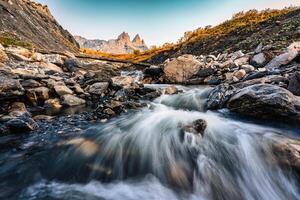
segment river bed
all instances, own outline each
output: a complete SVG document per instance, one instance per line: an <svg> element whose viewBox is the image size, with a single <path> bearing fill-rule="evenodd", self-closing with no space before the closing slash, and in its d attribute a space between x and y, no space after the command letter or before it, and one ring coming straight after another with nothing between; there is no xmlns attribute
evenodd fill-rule
<svg viewBox="0 0 300 200"><path fill-rule="evenodd" d="M286 137L300 138L299 129L281 124L273 124L269 122L258 122L240 118L226 110L221 110L214 112L205 110L205 103L210 88L204 87L188 87L178 86L183 93L175 95L163 95L152 102L148 102L148 106L142 109L128 112L105 123L95 123L87 122L79 117L65 121L56 120L57 126L65 126L64 132L57 133L54 126L49 126L49 130L28 135L1 137L1 143L5 144L5 140L14 141L19 144L17 148L1 148L0 155L1 167L0 171L1 187L0 197L4 199L36 200L40 199L135 200L143 199L147 200L192 199L203 200L287 200L300 199L299 184L292 172L286 169L282 169L274 160L274 156L270 148L270 141L279 135ZM192 123L198 119L204 119L208 125L204 137L186 132L182 138L180 126ZM164 85L147 86L164 88Z"/></svg>

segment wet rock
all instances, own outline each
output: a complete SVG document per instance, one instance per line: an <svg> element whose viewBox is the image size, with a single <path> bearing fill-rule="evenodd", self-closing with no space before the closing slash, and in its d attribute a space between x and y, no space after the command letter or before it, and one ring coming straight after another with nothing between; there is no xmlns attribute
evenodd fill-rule
<svg viewBox="0 0 300 200"><path fill-rule="evenodd" d="M105 93L108 88L109 84L108 82L99 82L97 83L92 84L94 85L89 86L88 91L89 93L97 95L101 95L101 94Z"/></svg>
<svg viewBox="0 0 300 200"><path fill-rule="evenodd" d="M169 86L171 87L167 87L165 90L165 94L170 95L177 94L178 92L178 90L176 86Z"/></svg>
<svg viewBox="0 0 300 200"><path fill-rule="evenodd" d="M197 78L198 77L204 78L210 76L214 74L214 69L210 68L203 68L205 69L200 69L197 74Z"/></svg>
<svg viewBox="0 0 300 200"><path fill-rule="evenodd" d="M166 81L170 83L184 83L198 72L202 65L194 56L190 55L184 55L177 58L175 58L164 64L164 72Z"/></svg>
<svg viewBox="0 0 300 200"><path fill-rule="evenodd" d="M206 105L207 109L211 109L211 110L224 108L226 105L228 101L235 92L236 90L234 87L228 84L223 84L216 86L209 94L208 99Z"/></svg>
<svg viewBox="0 0 300 200"><path fill-rule="evenodd" d="M218 85L222 82L221 81L218 77L214 76L210 76L212 77L207 77L209 78L203 81L205 82L209 85Z"/></svg>
<svg viewBox="0 0 300 200"><path fill-rule="evenodd" d="M103 113L108 115L111 116L115 115L116 114L111 108L107 108L103 110Z"/></svg>
<svg viewBox="0 0 300 200"><path fill-rule="evenodd" d="M297 173L298 176L300 176L300 141L283 137L278 136L276 137L272 137L270 140L272 150L277 163L282 167L290 169Z"/></svg>
<svg viewBox="0 0 300 200"><path fill-rule="evenodd" d="M300 73L298 72L296 72L291 76L289 78L288 90L292 92L295 95L300 96Z"/></svg>
<svg viewBox="0 0 300 200"><path fill-rule="evenodd" d="M264 119L283 120L287 121L291 123L295 123L300 122L300 103L299 98L294 96L292 93L285 89L274 85L266 84L258 84L256 85L249 86L241 89L232 96L228 102L227 106L231 111L247 116L254 117L258 119Z"/></svg>
<svg viewBox="0 0 300 200"><path fill-rule="evenodd" d="M51 121L54 117L53 116L43 115L37 115L33 117L34 120L39 121L43 120L47 121Z"/></svg>
<svg viewBox="0 0 300 200"><path fill-rule="evenodd" d="M250 61L250 64L256 67L262 67L267 64L268 61L264 53L260 53L258 54L257 54L254 56L253 57Z"/></svg>
<svg viewBox="0 0 300 200"><path fill-rule="evenodd" d="M78 69L82 67L81 63L77 60L79 59L74 58L70 58L65 60L63 65L65 69L69 72L74 72L78 70Z"/></svg>
<svg viewBox="0 0 300 200"><path fill-rule="evenodd" d="M116 76L118 77L113 77L112 80L113 84L126 88L132 87L134 84L134 79L132 77L128 76Z"/></svg>
<svg viewBox="0 0 300 200"><path fill-rule="evenodd" d="M163 69L159 67L153 66L155 67L150 67L145 69L144 71L144 75L146 76L155 77L159 77L163 75L164 73Z"/></svg>
<svg viewBox="0 0 300 200"><path fill-rule="evenodd" d="M191 134L199 135L203 136L207 127L207 123L206 121L202 119L200 119L193 121L192 124L188 125L183 128L184 132L193 133Z"/></svg>
<svg viewBox="0 0 300 200"><path fill-rule="evenodd" d="M26 95L29 101L33 104L37 104L42 103L47 100L49 99L49 89L45 87L39 87L37 88L29 89L26 91Z"/></svg>
<svg viewBox="0 0 300 200"><path fill-rule="evenodd" d="M63 96L67 94L73 94L73 91L67 87L64 83L59 83L55 85L54 88L55 92L60 96Z"/></svg>
<svg viewBox="0 0 300 200"><path fill-rule="evenodd" d="M82 105L86 103L85 100L82 99L70 94L65 94L67 95L63 95L62 98L62 104L70 107L75 106Z"/></svg>
<svg viewBox="0 0 300 200"><path fill-rule="evenodd" d="M17 118L9 120L9 121L5 123L5 127L6 125L10 130L11 133L21 133L28 132L32 131L38 127L37 123L28 115L26 114Z"/></svg>

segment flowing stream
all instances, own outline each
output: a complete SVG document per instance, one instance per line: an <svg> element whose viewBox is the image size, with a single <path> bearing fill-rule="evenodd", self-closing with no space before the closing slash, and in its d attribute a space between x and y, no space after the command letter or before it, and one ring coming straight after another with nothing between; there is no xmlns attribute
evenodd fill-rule
<svg viewBox="0 0 300 200"><path fill-rule="evenodd" d="M291 171L281 168L276 162L270 146L270 140L277 135L299 137L299 132L291 127L275 126L241 119L225 110L214 112L205 110L205 104L209 88L190 88L180 87L184 92L177 95L163 95L149 104L147 108L124 114L104 124L100 124L90 127L82 134L65 139L61 139L50 147L42 147L28 155L17 156L13 153L1 153L1 162L5 156L6 160L0 170L1 183L0 192L8 195L4 199L36 200L41 199L50 199L125 200L194 200L292 200L300 199L299 184ZM198 119L205 119L208 125L203 137L187 132L182 135L181 126L189 124ZM165 87L160 85L148 87Z"/></svg>

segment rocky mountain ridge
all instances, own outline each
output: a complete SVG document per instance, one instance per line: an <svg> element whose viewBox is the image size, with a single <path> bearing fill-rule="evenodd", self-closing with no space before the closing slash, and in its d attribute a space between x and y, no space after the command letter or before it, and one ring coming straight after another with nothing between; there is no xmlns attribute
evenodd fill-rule
<svg viewBox="0 0 300 200"><path fill-rule="evenodd" d="M79 44L81 48L85 48L89 49L96 50L107 53L118 54L123 54L132 53L136 50L140 51L144 51L148 50L148 47L138 34L135 36L133 40L131 40L129 34L125 32L124 32L119 35L117 39L112 39L107 41L105 40L100 40L96 39L94 40L90 40L80 36L75 36L75 38Z"/></svg>
<svg viewBox="0 0 300 200"><path fill-rule="evenodd" d="M19 41L29 44L33 47L48 50L78 52L79 50L79 46L71 34L60 25L58 23L51 14L47 6L42 5L29 0L0 0L0 40L4 45L17 43Z"/></svg>

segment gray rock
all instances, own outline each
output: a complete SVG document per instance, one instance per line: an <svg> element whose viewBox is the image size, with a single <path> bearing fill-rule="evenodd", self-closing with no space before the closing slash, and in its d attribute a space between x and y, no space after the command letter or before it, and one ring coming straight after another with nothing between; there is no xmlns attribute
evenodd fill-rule
<svg viewBox="0 0 300 200"><path fill-rule="evenodd" d="M60 83L54 86L55 93L56 92L59 96L63 96L67 94L73 94L73 91L67 87L64 83Z"/></svg>
<svg viewBox="0 0 300 200"><path fill-rule="evenodd" d="M14 133L24 133L32 131L38 127L37 123L28 115L24 114L26 115L22 115L21 117L12 119L5 123L5 126L7 126L13 134Z"/></svg>
<svg viewBox="0 0 300 200"><path fill-rule="evenodd" d="M70 58L68 59L67 59L64 61L64 65L63 65L66 70L70 72L74 72L78 70L78 69L82 67L81 63L77 60L79 59Z"/></svg>
<svg viewBox="0 0 300 200"><path fill-rule="evenodd" d="M261 53L263 48L263 44L261 43L256 47L255 52L256 54Z"/></svg>
<svg viewBox="0 0 300 200"><path fill-rule="evenodd" d="M277 56L270 61L265 67L266 67L266 69L271 71L276 69L283 65L286 65L293 61L299 54L297 51L291 51L287 52Z"/></svg>
<svg viewBox="0 0 300 200"><path fill-rule="evenodd" d="M0 74L0 99L3 98L14 96L20 96L24 94L24 88L23 88L18 80L11 78L3 74Z"/></svg>
<svg viewBox="0 0 300 200"><path fill-rule="evenodd" d="M62 104L68 106L75 106L82 105L86 103L84 99L82 99L70 94L65 94L67 95L63 95L62 98Z"/></svg>
<svg viewBox="0 0 300 200"><path fill-rule="evenodd" d="M296 72L291 76L289 78L288 90L292 92L295 95L300 96L300 73L298 72Z"/></svg>
<svg viewBox="0 0 300 200"><path fill-rule="evenodd" d="M108 88L109 84L108 82L99 82L97 83L92 84L94 85L89 86L88 92L92 94L99 95L100 95L106 92L107 88Z"/></svg>
<svg viewBox="0 0 300 200"><path fill-rule="evenodd" d="M253 57L250 61L250 64L256 67L262 67L268 63L266 62L268 62L266 57L264 53L260 53L258 54L257 54L254 56Z"/></svg>
<svg viewBox="0 0 300 200"><path fill-rule="evenodd" d="M299 98L294 96L292 93L285 89L274 85L266 84L258 84L243 88L236 92L230 99L227 104L227 106L231 111L247 116L254 117L258 119L262 119L283 120L293 123L300 123L300 103Z"/></svg>

